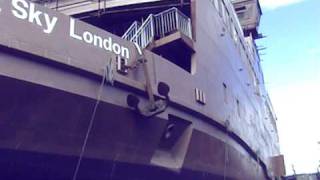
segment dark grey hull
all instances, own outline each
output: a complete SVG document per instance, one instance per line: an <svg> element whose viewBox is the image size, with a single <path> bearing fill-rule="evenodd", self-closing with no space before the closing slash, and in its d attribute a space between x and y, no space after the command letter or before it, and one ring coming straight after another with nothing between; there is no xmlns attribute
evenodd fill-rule
<svg viewBox="0 0 320 180"><path fill-rule="evenodd" d="M74 168L76 165L78 157L74 156L66 156L50 154L46 154L8 150L0 150L0 153L5 157L0 160L2 172L0 176L1 179L12 180L26 179L35 180L44 180L42 179L51 180L72 179L74 174ZM85 159L82 161L77 180L92 180L96 179L103 180L133 180L137 179L142 180L175 180L179 179L184 180L204 180L223 179L223 175L215 175L205 172L195 171L184 169L179 173L155 166L149 166L130 163L92 159ZM231 179L230 177L225 179Z"/></svg>
<svg viewBox="0 0 320 180"><path fill-rule="evenodd" d="M186 180L209 179L236 179L265 179L265 175L261 169L257 169L257 163L225 143L221 140L199 131L193 130L187 153L182 168L174 170L152 164L151 160L159 146L167 121L161 118L145 119L126 108L107 103L101 102L98 108L77 175L77 179L121 180L180 179ZM0 134L1 143L0 148L0 179L10 180L17 179L72 179L75 171L96 100L54 89L6 77L0 76L1 90L1 100L0 107L1 111ZM226 159L226 147L228 147L228 159Z"/></svg>

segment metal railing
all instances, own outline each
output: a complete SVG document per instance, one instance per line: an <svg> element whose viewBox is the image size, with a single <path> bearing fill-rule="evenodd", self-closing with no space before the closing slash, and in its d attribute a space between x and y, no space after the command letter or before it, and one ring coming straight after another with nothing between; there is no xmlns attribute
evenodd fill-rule
<svg viewBox="0 0 320 180"><path fill-rule="evenodd" d="M137 31L134 36L133 35L131 39L128 39L129 41L137 43L140 47L144 48L148 46L154 39L155 34L154 33L154 19L153 15L149 15L149 17L148 17Z"/></svg>
<svg viewBox="0 0 320 180"><path fill-rule="evenodd" d="M191 23L190 18L185 15L180 11L176 8L172 8L155 15L155 34L160 37L163 37L175 31L179 30L184 34L191 38L192 37L191 28Z"/></svg>
<svg viewBox="0 0 320 180"><path fill-rule="evenodd" d="M133 23L132 24L124 34L122 37L122 38L127 40L131 40L132 38L137 32L139 28L140 26L141 28L141 23L137 21L133 21L135 22Z"/></svg>
<svg viewBox="0 0 320 180"><path fill-rule="evenodd" d="M174 32L179 31L190 38L192 38L191 23L190 18L185 15L180 11L176 8L172 8L155 15L151 14L149 16L137 30L138 25L136 21L132 24L122 37L122 38L136 43L143 48L147 47L155 38L161 38L166 36Z"/></svg>

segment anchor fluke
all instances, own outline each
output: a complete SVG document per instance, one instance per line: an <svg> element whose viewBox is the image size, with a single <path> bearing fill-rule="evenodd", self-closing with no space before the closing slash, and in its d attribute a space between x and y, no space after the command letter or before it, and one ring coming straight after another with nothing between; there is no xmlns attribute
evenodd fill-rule
<svg viewBox="0 0 320 180"><path fill-rule="evenodd" d="M160 82L158 85L158 93L162 96L166 97L167 98L170 91L170 87L165 83L164 82Z"/></svg>
<svg viewBox="0 0 320 180"><path fill-rule="evenodd" d="M169 102L169 94L170 88L166 83L160 82L158 85L158 94L164 97L160 97L158 100L154 101L149 101L148 104L143 107L139 107L139 103L140 101L138 97L132 94L129 94L127 97L127 102L128 106L132 108L137 112L143 116L149 118L161 113L165 111L168 106Z"/></svg>

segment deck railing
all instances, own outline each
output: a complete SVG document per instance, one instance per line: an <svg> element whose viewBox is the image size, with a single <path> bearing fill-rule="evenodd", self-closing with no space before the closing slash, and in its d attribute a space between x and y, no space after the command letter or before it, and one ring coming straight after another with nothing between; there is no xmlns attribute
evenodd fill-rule
<svg viewBox="0 0 320 180"><path fill-rule="evenodd" d="M155 18L155 34L160 37L163 37L175 31L179 30L184 34L191 38L192 37L191 32L191 25L190 18L185 15L180 11L176 8L172 8L158 14L154 16Z"/></svg>
<svg viewBox="0 0 320 180"><path fill-rule="evenodd" d="M192 38L191 23L190 18L185 15L180 11L176 8L172 8L155 15L151 14L148 17L138 29L136 29L138 23L134 22L122 37L122 38L136 43L143 48L147 47L155 38L161 38L166 36L174 32L179 31L190 38Z"/></svg>
<svg viewBox="0 0 320 180"><path fill-rule="evenodd" d="M139 28L140 26L141 28L141 23L137 21L133 21L135 22L133 23L132 24L124 34L122 37L122 38L127 40L131 40L134 35L135 37L135 35L137 32Z"/></svg>
<svg viewBox="0 0 320 180"><path fill-rule="evenodd" d="M144 48L148 46L154 39L154 19L153 15L149 15L149 16L140 27L134 35L130 39L126 39L128 40L132 42L133 42L137 43L140 47Z"/></svg>

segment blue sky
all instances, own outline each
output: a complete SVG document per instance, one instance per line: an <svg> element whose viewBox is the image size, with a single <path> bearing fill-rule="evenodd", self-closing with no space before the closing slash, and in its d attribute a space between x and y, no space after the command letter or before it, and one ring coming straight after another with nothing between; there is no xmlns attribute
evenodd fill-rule
<svg viewBox="0 0 320 180"><path fill-rule="evenodd" d="M259 31L268 37L258 41L258 45L268 47L262 52L262 65L265 77L265 82L278 118L277 122L279 131L281 151L285 156L287 174L292 174L292 164L297 173L303 173L316 172L317 167L320 163L320 145L316 142L320 141L320 0L260 0L263 10L263 14Z"/></svg>

